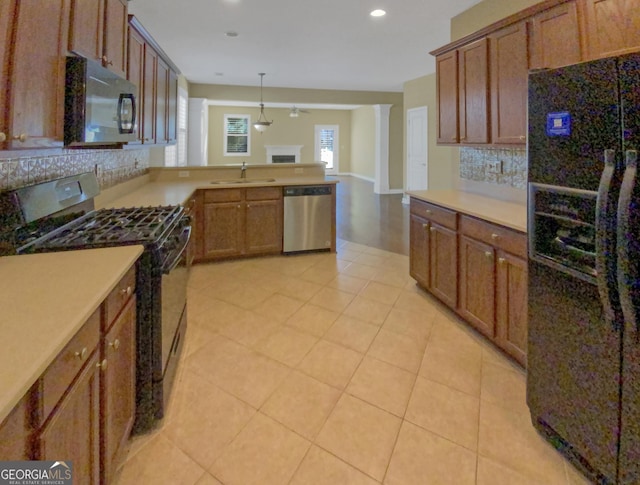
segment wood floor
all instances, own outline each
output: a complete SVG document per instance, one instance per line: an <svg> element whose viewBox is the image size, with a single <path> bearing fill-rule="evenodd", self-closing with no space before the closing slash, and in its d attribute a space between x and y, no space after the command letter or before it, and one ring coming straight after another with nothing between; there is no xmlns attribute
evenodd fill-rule
<svg viewBox="0 0 640 485"><path fill-rule="evenodd" d="M337 238L405 255L409 255L409 207L401 203L402 194L387 194L383 195L375 194L373 190L373 183L352 176L334 176L339 182L337 186L337 207L336 212Z"/></svg>

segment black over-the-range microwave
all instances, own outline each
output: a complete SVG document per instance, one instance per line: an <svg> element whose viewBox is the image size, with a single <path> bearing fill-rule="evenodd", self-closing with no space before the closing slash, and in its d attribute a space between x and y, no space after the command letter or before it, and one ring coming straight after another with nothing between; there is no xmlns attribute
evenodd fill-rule
<svg viewBox="0 0 640 485"><path fill-rule="evenodd" d="M132 83L103 67L96 62L82 57L67 57L66 64L65 109L64 145L69 146L86 146L107 145L116 143L120 144L136 140L137 124L137 113L136 86Z"/></svg>

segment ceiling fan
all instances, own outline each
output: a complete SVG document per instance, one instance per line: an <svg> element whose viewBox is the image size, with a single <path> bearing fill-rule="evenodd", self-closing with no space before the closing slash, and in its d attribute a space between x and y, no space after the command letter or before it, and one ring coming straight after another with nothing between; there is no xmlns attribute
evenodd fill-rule
<svg viewBox="0 0 640 485"><path fill-rule="evenodd" d="M292 117L298 117L300 113L310 114L310 111L298 108L294 105L290 110L289 116Z"/></svg>

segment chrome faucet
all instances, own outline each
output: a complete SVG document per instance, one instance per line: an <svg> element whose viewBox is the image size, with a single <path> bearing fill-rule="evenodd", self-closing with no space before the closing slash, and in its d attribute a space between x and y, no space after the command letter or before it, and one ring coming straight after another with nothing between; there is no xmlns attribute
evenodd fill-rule
<svg viewBox="0 0 640 485"><path fill-rule="evenodd" d="M246 162L243 161L242 163L241 172L241 179L245 179L246 177Z"/></svg>

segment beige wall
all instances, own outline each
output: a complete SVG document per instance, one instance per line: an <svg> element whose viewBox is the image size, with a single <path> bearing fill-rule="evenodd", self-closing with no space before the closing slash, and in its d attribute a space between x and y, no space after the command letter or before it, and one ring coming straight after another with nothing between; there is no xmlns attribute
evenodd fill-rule
<svg viewBox="0 0 640 485"><path fill-rule="evenodd" d="M431 74L404 83L404 98L405 118L404 122L406 125L406 110L418 107L426 106L428 113L428 137L427 141L428 151L428 189L445 189L453 187L457 164L453 165L453 158L458 149L436 145L437 129L436 78L435 74Z"/></svg>
<svg viewBox="0 0 640 485"><path fill-rule="evenodd" d="M373 107L369 106L366 106L352 111L351 124L352 135L351 156L351 160L349 172L373 180L375 176L375 115ZM347 172L347 170L341 168L341 172Z"/></svg>
<svg viewBox="0 0 640 485"><path fill-rule="evenodd" d="M224 156L224 114L249 114L253 123L259 116L259 108L224 106L209 106L209 128L208 165L215 165L240 163L244 160L248 163L266 163L266 152L265 145L303 145L301 152L301 163L314 163L314 148L315 138L314 124L331 124L339 126L340 162L342 171L342 163L348 163L349 156L351 151L351 110L327 110L319 109L313 110L308 114L301 113L297 119L289 116L290 109L265 107L266 118L274 123L265 131L261 134L251 127L251 156Z"/></svg>
<svg viewBox="0 0 640 485"><path fill-rule="evenodd" d="M485 0L456 16L451 19L451 40L454 41L479 30L493 23L517 12L540 2L540 0Z"/></svg>
<svg viewBox="0 0 640 485"><path fill-rule="evenodd" d="M399 103L392 106L390 110L389 119L389 185L390 189L402 189L404 186L404 121L404 103Z"/></svg>

